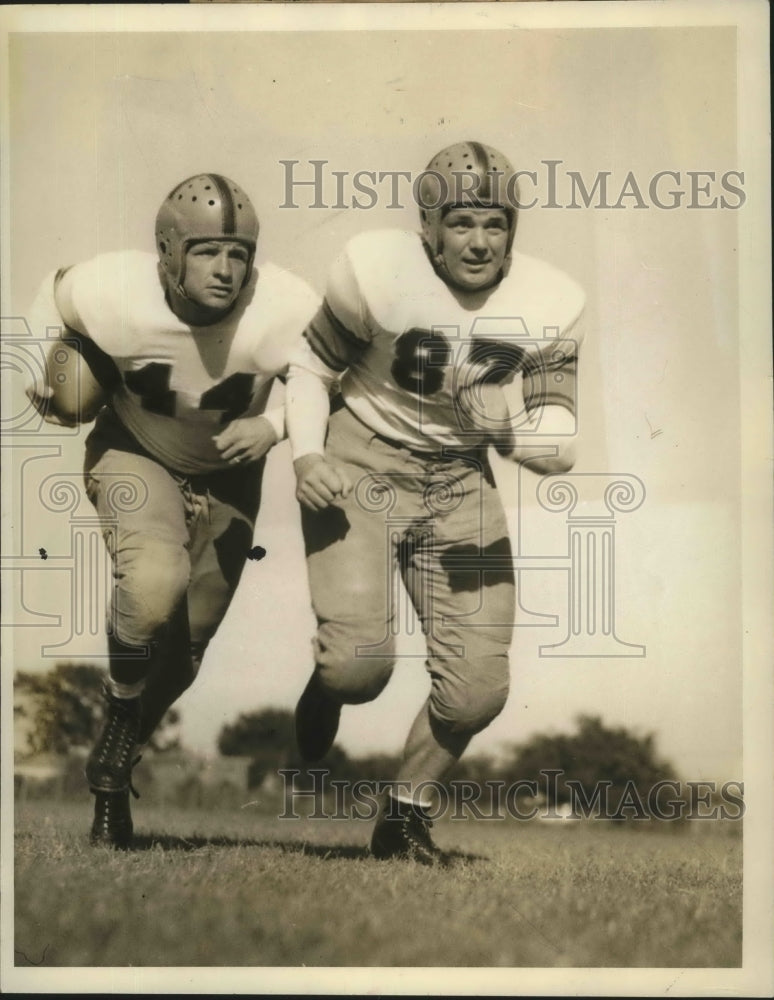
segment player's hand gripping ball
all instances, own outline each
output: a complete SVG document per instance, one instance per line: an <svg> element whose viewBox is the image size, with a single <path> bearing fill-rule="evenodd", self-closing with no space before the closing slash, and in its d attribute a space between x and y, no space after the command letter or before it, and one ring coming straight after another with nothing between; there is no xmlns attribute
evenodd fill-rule
<svg viewBox="0 0 774 1000"><path fill-rule="evenodd" d="M45 422L56 426L73 427L77 425L77 421L63 418L56 413L53 402L54 390L46 385L39 390L32 386L28 386L25 390L26 395L35 409Z"/></svg>
<svg viewBox="0 0 774 1000"><path fill-rule="evenodd" d="M108 399L108 394L95 376L87 362L73 345L63 341L54 345L47 360L47 371L46 382L43 386L33 385L24 390L37 411L47 423L58 426L73 427L80 423L91 422Z"/></svg>

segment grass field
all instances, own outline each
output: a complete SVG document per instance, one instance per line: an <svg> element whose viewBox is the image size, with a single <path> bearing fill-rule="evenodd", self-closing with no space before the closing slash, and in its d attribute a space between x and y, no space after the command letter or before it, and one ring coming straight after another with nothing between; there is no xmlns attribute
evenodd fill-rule
<svg viewBox="0 0 774 1000"><path fill-rule="evenodd" d="M424 868L413 863L374 861L366 851L371 825L351 820L280 820L254 808L210 813L134 806L138 850L126 854L88 847L89 799L79 803L27 802L16 809L15 958L16 966L199 966L708 967L733 967L741 964L742 914L742 837L705 830L680 834L609 828L601 823L438 822L433 833L439 845L460 855L451 871Z"/></svg>

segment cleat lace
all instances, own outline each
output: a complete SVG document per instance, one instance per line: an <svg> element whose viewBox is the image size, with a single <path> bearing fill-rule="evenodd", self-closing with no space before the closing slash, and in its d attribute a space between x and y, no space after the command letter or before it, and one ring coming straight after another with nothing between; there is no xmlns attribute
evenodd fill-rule
<svg viewBox="0 0 774 1000"><path fill-rule="evenodd" d="M133 833L133 828L128 791L105 793L95 792L95 812L90 836L91 844L125 849L130 846Z"/></svg>
<svg viewBox="0 0 774 1000"><path fill-rule="evenodd" d="M428 851L432 854L440 856L442 852L433 843L430 832L433 825L432 821L416 813L404 817L404 828L406 838L412 846Z"/></svg>
<svg viewBox="0 0 774 1000"><path fill-rule="evenodd" d="M87 763L87 776L92 786L106 790L117 790L116 785L124 787L131 782L131 769L137 761L132 759L136 752L139 724L139 704L137 699L120 699L113 697L106 689L105 694L108 710L102 732Z"/></svg>
<svg viewBox="0 0 774 1000"><path fill-rule="evenodd" d="M447 855L433 843L430 832L434 822L424 815L419 808L401 809L398 816L384 815L377 823L372 840L372 850L378 858L399 857L430 865L447 864Z"/></svg>
<svg viewBox="0 0 774 1000"><path fill-rule="evenodd" d="M104 763L110 762L122 768L128 765L135 741L131 732L134 719L134 714L121 705L117 699L111 704L111 710L99 748L98 759Z"/></svg>

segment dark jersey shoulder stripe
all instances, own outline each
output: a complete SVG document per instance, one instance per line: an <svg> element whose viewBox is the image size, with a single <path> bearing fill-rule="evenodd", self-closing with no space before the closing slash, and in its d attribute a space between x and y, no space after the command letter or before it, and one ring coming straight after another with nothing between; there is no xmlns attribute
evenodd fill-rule
<svg viewBox="0 0 774 1000"><path fill-rule="evenodd" d="M321 334L313 320L305 331L304 336L313 351L324 364L329 368L337 372L343 372L348 366L348 360L343 360L331 351L328 347L325 339Z"/></svg>
<svg viewBox="0 0 774 1000"><path fill-rule="evenodd" d="M577 385L577 359L572 357L560 365L548 365L532 364L524 371L524 395L525 407L528 412L545 405L559 405L564 407L575 415L576 409Z"/></svg>
<svg viewBox="0 0 774 1000"><path fill-rule="evenodd" d="M359 337L352 331L337 317L326 299L308 327L305 333L306 338L313 350L328 367L340 372L349 366L360 354L367 345L367 341Z"/></svg>

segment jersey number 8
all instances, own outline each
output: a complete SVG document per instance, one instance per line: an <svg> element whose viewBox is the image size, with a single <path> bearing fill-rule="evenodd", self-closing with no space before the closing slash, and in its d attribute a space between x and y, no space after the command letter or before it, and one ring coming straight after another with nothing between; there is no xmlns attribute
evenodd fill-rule
<svg viewBox="0 0 774 1000"><path fill-rule="evenodd" d="M446 367L451 360L452 350L448 339L441 333L414 328L400 336L395 343L395 358L391 367L391 374L398 386L410 392L424 396L431 395L439 391L443 384ZM487 339L476 339L468 342L467 362L482 366L481 381L501 383L522 368L526 354L520 345Z"/></svg>

